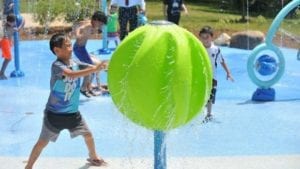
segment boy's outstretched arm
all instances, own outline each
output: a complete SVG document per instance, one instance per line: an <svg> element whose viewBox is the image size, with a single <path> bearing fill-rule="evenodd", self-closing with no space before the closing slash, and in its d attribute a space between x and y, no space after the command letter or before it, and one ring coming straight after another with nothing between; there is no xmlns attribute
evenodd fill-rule
<svg viewBox="0 0 300 169"><path fill-rule="evenodd" d="M188 15L188 10L185 4L182 4L182 9L186 15L187 13Z"/></svg>
<svg viewBox="0 0 300 169"><path fill-rule="evenodd" d="M106 63L102 62L101 62L96 65L90 65L86 68L81 70L75 71L72 70L67 68L63 70L63 74L68 77L73 78L75 78L89 75L90 74L101 70L102 68L103 70L104 65L102 65Z"/></svg>
<svg viewBox="0 0 300 169"><path fill-rule="evenodd" d="M234 80L227 65L228 64L226 64L224 59L223 58L221 64L224 69L226 72L226 79L228 80L232 80L230 81L234 82Z"/></svg>

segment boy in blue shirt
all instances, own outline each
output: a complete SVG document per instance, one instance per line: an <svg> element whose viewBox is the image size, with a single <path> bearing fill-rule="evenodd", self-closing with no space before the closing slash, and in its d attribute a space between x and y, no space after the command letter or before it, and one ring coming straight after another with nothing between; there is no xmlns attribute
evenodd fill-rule
<svg viewBox="0 0 300 169"><path fill-rule="evenodd" d="M72 45L69 37L64 34L59 33L52 36L50 40L50 49L58 58L53 62L51 70L50 89L50 94L45 109L42 130L39 139L33 148L26 166L25 169L31 169L42 151L50 141L55 142L61 130L68 129L72 138L81 135L84 137L89 153L89 157L87 160L93 165L100 166L105 164L104 160L99 157L96 152L93 136L84 119L81 115L78 109L80 92L80 77L85 76L100 70L104 66L101 62L95 65L88 64L73 60L71 59L72 51Z"/></svg>

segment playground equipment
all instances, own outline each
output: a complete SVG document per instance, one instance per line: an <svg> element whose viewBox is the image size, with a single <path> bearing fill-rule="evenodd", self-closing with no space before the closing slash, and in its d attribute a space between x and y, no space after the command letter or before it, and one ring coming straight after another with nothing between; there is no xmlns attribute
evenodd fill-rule
<svg viewBox="0 0 300 169"><path fill-rule="evenodd" d="M278 30L281 23L288 14L292 10L300 5L300 0L293 0L282 9L275 18L272 23L267 33L265 43L259 45L253 50L248 59L247 68L248 74L253 83L254 83L259 87L254 93L251 100L260 101L273 101L275 98L275 90L271 86L275 84L282 76L284 72L285 66L285 61L282 53L280 49L272 43L272 40ZM275 67L270 65L270 62L264 62L259 61L260 56L264 56L262 55L267 55L276 61ZM274 70L269 74L262 74L258 71L257 67L263 65L267 65L267 70L272 66Z"/></svg>
<svg viewBox="0 0 300 169"><path fill-rule="evenodd" d="M108 70L108 83L113 101L121 113L133 122L149 129L154 130L154 165L155 169L166 169L166 144L164 140L165 132L183 125L190 121L199 114L207 102L212 85L212 70L209 58L205 48L193 34L182 28L172 23L165 21L154 21L149 24L138 28L129 34L118 47L112 56Z"/></svg>
<svg viewBox="0 0 300 169"><path fill-rule="evenodd" d="M20 68L20 62L19 45L19 32L17 31L15 32L14 33L14 61L15 69L10 75L10 77L21 77L26 76ZM8 4L9 6L12 2L14 4L13 6L13 10L15 15L17 19L16 24L18 27L23 21L23 19L20 14L19 9L19 0L5 0L3 5L4 9L8 9Z"/></svg>

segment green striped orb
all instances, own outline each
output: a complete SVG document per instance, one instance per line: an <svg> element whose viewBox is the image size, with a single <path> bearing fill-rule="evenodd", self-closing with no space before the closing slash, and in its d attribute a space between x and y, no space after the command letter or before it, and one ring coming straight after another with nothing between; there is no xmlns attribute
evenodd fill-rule
<svg viewBox="0 0 300 169"><path fill-rule="evenodd" d="M201 112L207 102L210 94L212 83L212 70L209 58L206 50L198 39L194 35L183 28L166 21L154 21L149 24L138 28L129 34L121 43L113 54L108 69L108 85L112 99L119 111L129 119L135 123L150 129L164 131L176 128L185 124L192 120L195 116Z"/></svg>

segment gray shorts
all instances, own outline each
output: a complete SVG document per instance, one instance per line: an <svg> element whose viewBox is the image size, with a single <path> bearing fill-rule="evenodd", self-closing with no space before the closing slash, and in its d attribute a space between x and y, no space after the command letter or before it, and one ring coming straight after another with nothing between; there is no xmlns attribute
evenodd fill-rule
<svg viewBox="0 0 300 169"><path fill-rule="evenodd" d="M55 142L57 139L61 131L65 129L69 130L70 134L70 137L73 138L79 135L84 135L90 133L91 133L83 117L81 117L81 119L77 125L71 128L62 128L58 129L56 128L49 122L48 117L46 112L45 111L42 128L39 139ZM63 116L62 118L64 118Z"/></svg>

